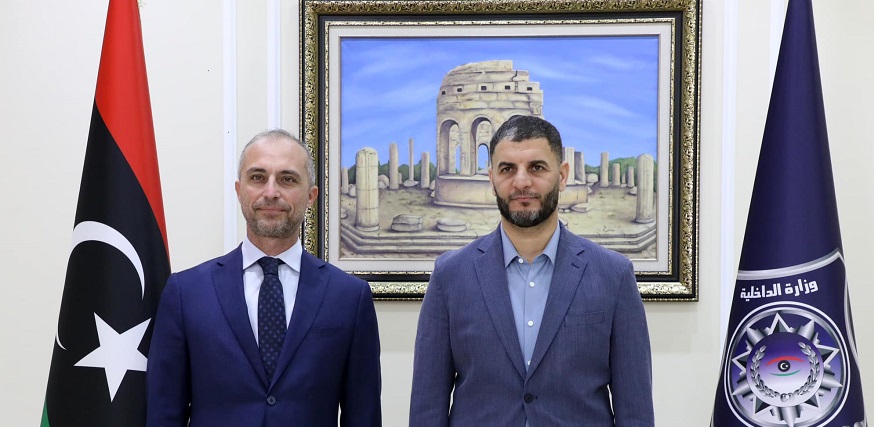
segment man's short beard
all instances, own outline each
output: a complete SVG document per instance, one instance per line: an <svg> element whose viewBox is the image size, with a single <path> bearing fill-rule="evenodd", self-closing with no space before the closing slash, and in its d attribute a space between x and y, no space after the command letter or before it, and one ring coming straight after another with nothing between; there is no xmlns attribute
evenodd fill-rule
<svg viewBox="0 0 874 427"><path fill-rule="evenodd" d="M540 224L553 214L557 207L559 196L559 188L556 186L542 198L540 210L534 211L524 211L511 212L509 205L509 199L504 199L496 195L497 204L501 215L512 224L518 227L525 228L533 227Z"/></svg>
<svg viewBox="0 0 874 427"><path fill-rule="evenodd" d="M254 218L247 218L246 222L248 226L256 236L285 239L294 236L300 227L300 222L295 226L291 217L288 221L284 221L274 224L270 224L266 221L264 221Z"/></svg>
<svg viewBox="0 0 874 427"><path fill-rule="evenodd" d="M246 221L248 228L254 235L262 237L286 239L299 235L300 230L304 217L304 212L298 212L296 209L286 220L277 222L272 224L269 220L260 219L255 216L255 209L247 211L243 210L244 217Z"/></svg>

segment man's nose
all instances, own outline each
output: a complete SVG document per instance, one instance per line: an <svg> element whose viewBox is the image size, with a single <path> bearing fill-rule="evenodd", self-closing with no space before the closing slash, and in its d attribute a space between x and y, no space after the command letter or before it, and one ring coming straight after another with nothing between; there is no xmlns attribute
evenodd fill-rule
<svg viewBox="0 0 874 427"><path fill-rule="evenodd" d="M267 182L265 187L264 196L265 198L274 199L278 198L280 194L279 192L278 185L275 178L270 177Z"/></svg>
<svg viewBox="0 0 874 427"><path fill-rule="evenodd" d="M525 189L531 186L532 182L529 175L527 171L523 169L518 170L513 178L513 184L515 188Z"/></svg>

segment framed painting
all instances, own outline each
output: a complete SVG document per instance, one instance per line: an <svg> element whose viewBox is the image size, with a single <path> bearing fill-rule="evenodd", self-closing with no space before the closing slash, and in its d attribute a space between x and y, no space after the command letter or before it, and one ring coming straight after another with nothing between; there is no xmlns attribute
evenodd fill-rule
<svg viewBox="0 0 874 427"><path fill-rule="evenodd" d="M501 219L488 178L488 145L493 131L513 115L534 115L550 121L561 133L570 173L567 187L559 197L559 220L569 230L631 258L644 300L697 301L698 215L700 4L692 0L499 0L357 1L304 0L301 4L302 104L301 134L317 164L320 192L318 202L308 211L303 233L306 250L368 281L377 299L415 299L423 296L436 257L495 230Z"/></svg>

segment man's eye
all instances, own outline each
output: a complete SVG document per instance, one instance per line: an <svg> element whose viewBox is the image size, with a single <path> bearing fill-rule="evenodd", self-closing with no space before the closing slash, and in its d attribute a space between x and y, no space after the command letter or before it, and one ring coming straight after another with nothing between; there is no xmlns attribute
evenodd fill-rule
<svg viewBox="0 0 874 427"><path fill-rule="evenodd" d="M541 171L545 170L544 166L542 165L534 165L530 168L535 171Z"/></svg>
<svg viewBox="0 0 874 427"><path fill-rule="evenodd" d="M250 178L250 180L255 181L259 181L263 180L263 176L261 175L251 175Z"/></svg>
<svg viewBox="0 0 874 427"><path fill-rule="evenodd" d="M288 183L296 183L297 181L294 177L290 177L283 177L283 182Z"/></svg>

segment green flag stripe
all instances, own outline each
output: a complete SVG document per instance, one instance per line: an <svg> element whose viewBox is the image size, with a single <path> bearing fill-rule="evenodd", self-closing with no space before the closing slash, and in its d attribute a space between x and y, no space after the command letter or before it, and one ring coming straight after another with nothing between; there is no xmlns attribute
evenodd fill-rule
<svg viewBox="0 0 874 427"><path fill-rule="evenodd" d="M50 425L47 412L47 405L44 401L44 407L41 420L40 427L50 427Z"/></svg>

